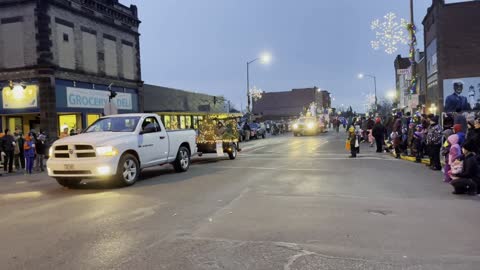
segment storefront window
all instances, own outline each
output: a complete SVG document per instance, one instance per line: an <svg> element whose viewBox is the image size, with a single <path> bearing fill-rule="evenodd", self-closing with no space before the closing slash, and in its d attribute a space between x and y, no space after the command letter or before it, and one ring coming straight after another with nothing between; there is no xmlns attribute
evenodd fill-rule
<svg viewBox="0 0 480 270"><path fill-rule="evenodd" d="M87 126L89 126L94 123L94 122L100 118L100 115L96 114L88 114L87 117Z"/></svg>
<svg viewBox="0 0 480 270"><path fill-rule="evenodd" d="M186 116L186 128L188 129L192 128L192 122L191 124L192 117L190 116Z"/></svg>
<svg viewBox="0 0 480 270"><path fill-rule="evenodd" d="M185 116L180 116L180 129L184 129L186 128L185 123L186 125L185 121L186 123L185 118Z"/></svg>
<svg viewBox="0 0 480 270"><path fill-rule="evenodd" d="M8 129L10 129L12 133L15 132L16 129L21 129L19 130L23 131L23 124L22 117L9 117L8 120Z"/></svg>
<svg viewBox="0 0 480 270"><path fill-rule="evenodd" d="M59 122L59 128L60 126L59 134L60 134L66 129L68 130L69 134L73 132L74 133L76 133L78 129L81 129L80 124L80 119L79 115L73 114L71 115L60 115L58 116Z"/></svg>
<svg viewBox="0 0 480 270"><path fill-rule="evenodd" d="M164 124L166 129L169 130L171 129L171 117L169 115L165 115L164 118Z"/></svg>

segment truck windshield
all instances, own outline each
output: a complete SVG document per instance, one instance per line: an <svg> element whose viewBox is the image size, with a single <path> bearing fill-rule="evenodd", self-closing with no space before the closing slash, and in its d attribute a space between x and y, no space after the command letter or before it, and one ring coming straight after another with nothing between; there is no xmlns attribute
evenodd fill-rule
<svg viewBox="0 0 480 270"><path fill-rule="evenodd" d="M95 132L133 132L138 124L140 117L112 117L110 118L100 118L89 127L87 128L86 133Z"/></svg>

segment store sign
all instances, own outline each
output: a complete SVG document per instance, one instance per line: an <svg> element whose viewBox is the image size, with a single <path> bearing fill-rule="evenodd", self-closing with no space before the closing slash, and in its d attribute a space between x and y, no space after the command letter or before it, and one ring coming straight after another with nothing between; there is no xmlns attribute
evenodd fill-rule
<svg viewBox="0 0 480 270"><path fill-rule="evenodd" d="M31 85L23 86L19 84L15 85L15 83L12 87L8 86L2 89L3 106L4 109L13 109L34 108L38 108L38 85Z"/></svg>
<svg viewBox="0 0 480 270"><path fill-rule="evenodd" d="M104 109L106 104L109 102L109 97L110 93L107 91L103 91L88 89L68 87L66 88L67 100L67 107L72 108L93 108ZM117 95L112 101L116 106L119 110L133 110L132 99L132 94L126 93L117 92Z"/></svg>

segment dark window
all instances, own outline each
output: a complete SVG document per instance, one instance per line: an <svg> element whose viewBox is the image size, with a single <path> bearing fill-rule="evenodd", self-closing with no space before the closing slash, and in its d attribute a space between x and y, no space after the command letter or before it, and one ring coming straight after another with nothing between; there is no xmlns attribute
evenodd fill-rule
<svg viewBox="0 0 480 270"><path fill-rule="evenodd" d="M105 54L102 52L98 52L98 60L103 61L104 61L105 57Z"/></svg>
<svg viewBox="0 0 480 270"><path fill-rule="evenodd" d="M68 42L69 42L69 35L67 33L63 33L63 41Z"/></svg>

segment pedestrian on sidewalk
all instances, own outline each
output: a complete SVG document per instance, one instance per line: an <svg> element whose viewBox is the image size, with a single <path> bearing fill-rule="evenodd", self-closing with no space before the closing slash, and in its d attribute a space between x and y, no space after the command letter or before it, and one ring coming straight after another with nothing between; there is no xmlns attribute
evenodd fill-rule
<svg viewBox="0 0 480 270"><path fill-rule="evenodd" d="M461 194L476 195L478 192L478 186L480 183L480 173L478 164L477 159L477 155L473 152L476 147L472 141L468 141L470 142L465 143L462 149L464 155L463 164L463 169L461 173L453 175L454 180L449 183L455 188L453 194Z"/></svg>
<svg viewBox="0 0 480 270"><path fill-rule="evenodd" d="M373 128L375 124L375 122L370 116L367 121L367 130L368 142L370 143L370 147L373 147L374 141L375 139L372 133Z"/></svg>
<svg viewBox="0 0 480 270"><path fill-rule="evenodd" d="M46 147L45 142L46 144L46 137L44 134L40 133L37 138L37 141L35 145L36 157L35 166L35 170L43 172L44 170L44 163Z"/></svg>
<svg viewBox="0 0 480 270"><path fill-rule="evenodd" d="M14 165L16 169L17 172L22 170L25 169L25 159L23 146L24 144L24 138L21 130L17 127L15 132L14 135L18 149L18 151L17 152L15 148L14 157Z"/></svg>
<svg viewBox="0 0 480 270"><path fill-rule="evenodd" d="M33 134L29 133L26 137L23 149L24 148L26 163L26 174L32 174L34 162L35 154L35 144L33 140Z"/></svg>
<svg viewBox="0 0 480 270"><path fill-rule="evenodd" d="M414 133L413 140L416 150L416 163L421 163L424 153L424 143L425 145L424 139L424 135L423 126L421 125L417 125L416 130Z"/></svg>
<svg viewBox="0 0 480 270"><path fill-rule="evenodd" d="M5 173L12 173L13 169L13 162L14 154L16 143L15 139L11 133L10 129L5 129L4 136L2 137L1 146L2 151L5 153L4 168Z"/></svg>
<svg viewBox="0 0 480 270"><path fill-rule="evenodd" d="M249 124L247 123L249 122L245 122L244 126L243 127L244 134L245 138L246 139L244 140L248 142L250 139L251 132L251 128Z"/></svg>
<svg viewBox="0 0 480 270"><path fill-rule="evenodd" d="M376 151L378 153L383 153L384 138L385 136L384 131L385 133L385 128L381 122L381 118L377 118L375 122L375 124L372 129L372 134L375 139L376 147L377 148Z"/></svg>
<svg viewBox="0 0 480 270"><path fill-rule="evenodd" d="M465 143L466 135L462 130L462 125L458 124L456 124L453 126L453 130L454 134L458 135L459 139L459 142L458 142L460 145L461 146Z"/></svg>
<svg viewBox="0 0 480 270"><path fill-rule="evenodd" d="M442 129L438 122L440 117L431 115L430 119L430 126L427 133L427 144L429 148L430 154L430 168L433 170L440 170L442 169L440 161L440 152L442 144Z"/></svg>
<svg viewBox="0 0 480 270"><path fill-rule="evenodd" d="M444 178L444 182L449 183L453 180L450 176L451 165L455 162L454 161L461 157L462 153L462 151L461 147L459 143L459 136L455 134L448 136L447 143L447 145L443 153L447 153L445 157Z"/></svg>
<svg viewBox="0 0 480 270"><path fill-rule="evenodd" d="M391 138L392 142L395 152L396 158L399 159L401 158L401 153L400 146L402 142L402 125L401 112L397 113L394 119L393 129L391 134Z"/></svg>
<svg viewBox="0 0 480 270"><path fill-rule="evenodd" d="M461 130L464 134L466 133L468 128L467 121L466 117L465 116L462 112L461 108L457 108L456 111L454 119L454 125L459 124L461 128Z"/></svg>
<svg viewBox="0 0 480 270"><path fill-rule="evenodd" d="M469 131L468 130L467 141L472 141L474 142L476 146L476 150L473 152L480 154L480 117L478 117L472 122L474 123L471 123L472 127Z"/></svg>

